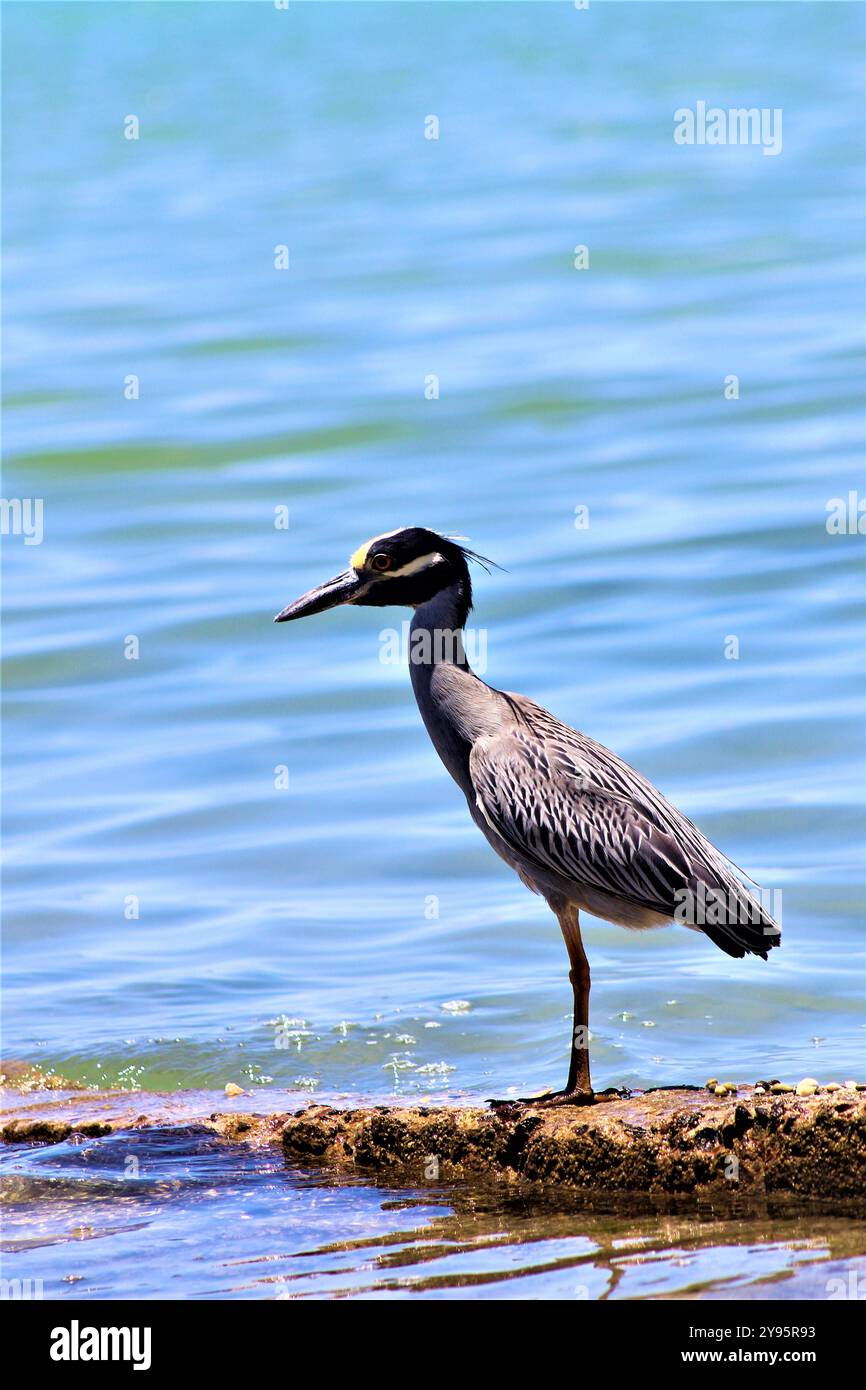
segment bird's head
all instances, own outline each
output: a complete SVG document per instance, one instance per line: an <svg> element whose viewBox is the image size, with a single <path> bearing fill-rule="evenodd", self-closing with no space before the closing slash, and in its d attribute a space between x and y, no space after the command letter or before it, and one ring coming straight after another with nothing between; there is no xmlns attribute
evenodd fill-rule
<svg viewBox="0 0 866 1390"><path fill-rule="evenodd" d="M274 622L284 622L311 615L344 604L371 606L418 606L425 603L442 590L459 582L466 611L471 607L471 584L467 560L472 559L486 565L492 564L457 542L425 528L409 526L373 538L358 548L352 556L347 570L301 596L276 615Z"/></svg>

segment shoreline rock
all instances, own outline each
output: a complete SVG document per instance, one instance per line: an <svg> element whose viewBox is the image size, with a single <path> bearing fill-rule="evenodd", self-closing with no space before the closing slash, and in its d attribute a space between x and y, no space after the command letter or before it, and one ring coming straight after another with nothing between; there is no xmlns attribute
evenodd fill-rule
<svg viewBox="0 0 866 1390"><path fill-rule="evenodd" d="M75 1135L98 1137L130 1130L198 1128L229 1142L280 1145L287 1165L412 1184L443 1180L502 1184L563 1192L756 1197L780 1194L845 1203L866 1202L866 1093L846 1087L820 1095L777 1094L746 1088L722 1096L686 1089L647 1092L586 1107L545 1109L517 1103L499 1107L431 1106L346 1108L311 1104L292 1113L263 1114L205 1109L202 1103L216 1098L200 1093L184 1105L183 1096L99 1096L87 1093L47 1103L36 1114L18 1113L0 1121L0 1138L7 1143L59 1143Z"/></svg>
<svg viewBox="0 0 866 1390"><path fill-rule="evenodd" d="M840 1091L825 1097L742 1095L723 1099L686 1091L654 1092L590 1107L549 1109L515 1106L500 1110L427 1108L342 1111L316 1106L288 1119L281 1132L286 1161L299 1166L315 1165L369 1172L403 1172L419 1180L432 1176L450 1179L485 1177L579 1190L657 1194L731 1192L758 1195L788 1193L810 1198L863 1199L866 1194L866 1097L857 1091Z"/></svg>

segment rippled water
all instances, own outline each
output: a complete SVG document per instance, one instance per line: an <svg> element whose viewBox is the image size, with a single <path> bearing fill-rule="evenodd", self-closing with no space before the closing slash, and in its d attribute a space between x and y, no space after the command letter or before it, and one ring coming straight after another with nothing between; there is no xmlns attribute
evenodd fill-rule
<svg viewBox="0 0 866 1390"><path fill-rule="evenodd" d="M592 920L585 931L594 973L594 1076L598 1086L809 1074L821 1080L863 1074L863 539L827 533L827 502L862 486L862 11L853 6L563 5L223 5L17 5L4 10L6 495L45 499L42 544L5 536L5 1052L88 1084L166 1089L239 1083L350 1095L477 1096L562 1084L571 999L556 921L491 854L426 739L402 667L382 662L380 632L406 615L359 609L275 629L270 616L377 531L418 523L467 534L508 573L477 577L476 602L489 682L529 694L635 763L762 883L783 893L784 945L769 961L730 961L703 938L674 928L636 937ZM310 1187L247 1156L229 1198L296 1212L281 1251L334 1239L320 1206L368 1238L407 1225L369 1187ZM672 111L697 102L782 108L784 150L676 146ZM261 1274L217 1269L196 1289L239 1288ZM80 1163L66 1151L38 1158L40 1167ZM573 269L575 245L590 247L590 269ZM140 139L123 139L127 115L139 116ZM440 119L439 141L423 139L429 113ZM274 269L274 247L285 244L290 269Z"/></svg>
<svg viewBox="0 0 866 1390"><path fill-rule="evenodd" d="M418 1189L286 1169L279 1151L227 1144L196 1125L171 1130L135 1131L0 1154L0 1173L5 1209L3 1237L4 1270L47 1298L243 1297L247 1298L398 1297L548 1298L577 1300L659 1298L826 1298L836 1289L866 1279L866 1227L860 1222L781 1199L712 1201L513 1191L504 1185L432 1183Z"/></svg>

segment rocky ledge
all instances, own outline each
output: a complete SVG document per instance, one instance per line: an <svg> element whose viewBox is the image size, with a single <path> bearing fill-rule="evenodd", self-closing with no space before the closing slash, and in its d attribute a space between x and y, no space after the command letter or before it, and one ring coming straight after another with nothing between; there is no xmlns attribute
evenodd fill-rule
<svg viewBox="0 0 866 1390"><path fill-rule="evenodd" d="M653 1193L737 1192L743 1194L790 1193L812 1198L863 1198L866 1193L866 1094L844 1088L824 1096L753 1094L708 1098L705 1093L676 1090L643 1094L588 1107L549 1109L520 1105L491 1109L428 1108L343 1110L314 1105L285 1120L280 1136L287 1162L300 1166L322 1164L345 1170L402 1173L418 1181L432 1177L458 1179L483 1177L583 1190Z"/></svg>
<svg viewBox="0 0 866 1390"><path fill-rule="evenodd" d="M677 1089L639 1094L584 1107L547 1108L517 1103L495 1108L439 1106L343 1108L313 1104L292 1113L251 1114L239 1109L209 1110L214 1095L156 1097L82 1094L45 1103L37 1114L19 1113L0 1122L0 1138L9 1143L53 1143L78 1135L94 1137L130 1130L200 1128L228 1141L281 1146L287 1165L303 1168L321 1167L419 1184L433 1180L472 1180L608 1193L786 1195L843 1201L866 1198L866 1092L842 1085L818 1094L799 1095L752 1088L723 1093Z"/></svg>

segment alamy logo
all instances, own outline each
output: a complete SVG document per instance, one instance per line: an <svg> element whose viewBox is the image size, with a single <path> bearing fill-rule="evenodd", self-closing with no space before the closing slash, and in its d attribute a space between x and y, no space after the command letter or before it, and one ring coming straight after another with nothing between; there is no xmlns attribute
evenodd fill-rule
<svg viewBox="0 0 866 1390"><path fill-rule="evenodd" d="M44 1296L43 1278L11 1278L1 1277L0 1282L0 1301L15 1300L41 1300Z"/></svg>
<svg viewBox="0 0 866 1390"><path fill-rule="evenodd" d="M699 881L695 888L679 888L674 894L675 910L672 918L680 924L701 926L710 925L751 925L761 927L767 935L777 935L776 926L766 921L769 916L777 924L782 922L782 889L715 889Z"/></svg>
<svg viewBox="0 0 866 1390"><path fill-rule="evenodd" d="M379 635L379 661L385 665L426 665L444 662L461 664L467 660L477 674L484 675L487 669L487 630L483 628L473 629L419 629L413 632L410 621L404 621L399 630L395 628L383 629Z"/></svg>
<svg viewBox="0 0 866 1390"><path fill-rule="evenodd" d="M133 1362L133 1370L148 1370L151 1365L151 1327L104 1327L80 1326L78 1320L72 1320L70 1327L55 1327L51 1333L50 1358L55 1361L120 1361Z"/></svg>
<svg viewBox="0 0 866 1390"><path fill-rule="evenodd" d="M681 108L674 112L674 141L681 145L760 145L765 156L776 156L782 151L782 108L731 108L707 107L706 101L698 100L694 109Z"/></svg>
<svg viewBox="0 0 866 1390"><path fill-rule="evenodd" d="M39 545L43 539L43 513L44 503L42 498L0 498L0 533L4 536L22 536L26 545Z"/></svg>

